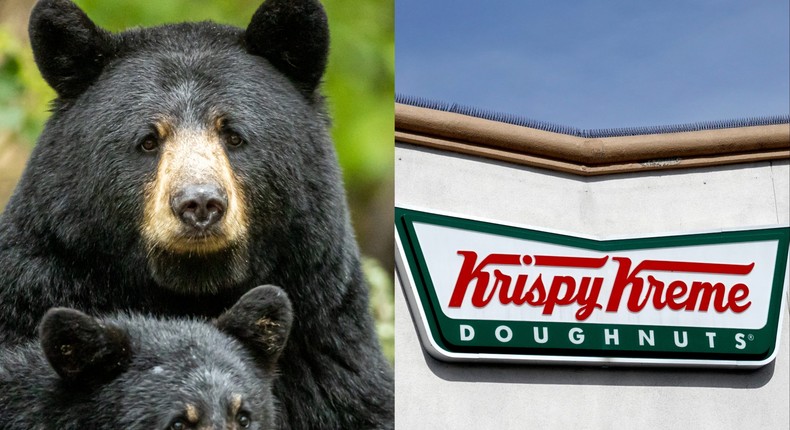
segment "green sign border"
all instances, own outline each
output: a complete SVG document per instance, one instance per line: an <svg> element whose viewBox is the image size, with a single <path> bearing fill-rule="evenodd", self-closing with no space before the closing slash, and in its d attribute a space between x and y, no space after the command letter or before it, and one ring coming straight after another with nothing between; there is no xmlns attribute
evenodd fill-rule
<svg viewBox="0 0 790 430"><path fill-rule="evenodd" d="M790 242L790 227L785 227L614 240L594 240L431 213L396 207L395 212L396 233L400 239L419 300L424 310L427 324L426 333L439 348L451 353L477 355L488 354L581 358L592 357L669 360L674 364L696 360L717 361L764 362L774 354L777 345L782 305L784 280ZM604 252L671 247L776 240L778 246L766 325L758 330L671 326L645 326L591 323L551 323L537 322L451 319L442 312L414 226L416 222ZM619 330L619 339L637 339L638 329L655 331L655 346L636 347L608 345L604 343L604 329ZM732 339L740 332L749 340L744 350L735 349L733 340L729 347L721 346L711 353L705 332L716 331L716 342ZM494 332L499 325L507 325L513 331L513 339L505 345L494 338ZM475 328L475 340L460 343L459 324L471 325ZM584 329L585 341L582 345L573 344L566 333L575 326ZM674 344L674 330L687 332L688 345L680 351ZM550 339L541 345L533 340L534 327L547 328Z"/></svg>

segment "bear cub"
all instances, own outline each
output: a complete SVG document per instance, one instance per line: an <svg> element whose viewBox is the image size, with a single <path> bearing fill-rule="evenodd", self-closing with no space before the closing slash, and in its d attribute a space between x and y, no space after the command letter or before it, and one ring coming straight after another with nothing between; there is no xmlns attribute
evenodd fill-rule
<svg viewBox="0 0 790 430"><path fill-rule="evenodd" d="M70 308L53 308L44 315L39 328L39 341L4 350L0 356L0 429L42 428L73 429L160 429L164 430L209 429L272 429L277 423L277 405L272 392L277 360L286 342L292 322L291 302L279 287L261 286L250 291L211 325L197 320L158 319L137 315L121 315L105 318L95 318Z"/></svg>

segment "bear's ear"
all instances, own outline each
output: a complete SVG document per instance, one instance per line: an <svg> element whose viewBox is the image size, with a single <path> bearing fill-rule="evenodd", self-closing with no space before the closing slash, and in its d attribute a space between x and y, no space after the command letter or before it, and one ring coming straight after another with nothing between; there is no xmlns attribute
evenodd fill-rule
<svg viewBox="0 0 790 430"><path fill-rule="evenodd" d="M109 34L95 25L82 10L69 0L40 0L32 10L29 25L29 34L35 61L44 78L61 98L73 98L78 96L96 80L103 69L108 59Z"/></svg>
<svg viewBox="0 0 790 430"><path fill-rule="evenodd" d="M281 288L269 284L252 289L239 299L237 303L218 318L215 325L222 331L238 339L261 360L263 365L271 369L275 367L276 362L286 343L291 328L293 317L292 305L286 294Z"/></svg>
<svg viewBox="0 0 790 430"><path fill-rule="evenodd" d="M126 369L131 358L131 349L128 336L117 327L103 324L96 319L74 309L54 308L48 311L43 318L39 328L40 342L45 355L53 369L67 382L81 384L110 380Z"/></svg>
<svg viewBox="0 0 790 430"><path fill-rule="evenodd" d="M245 39L248 52L265 58L273 65L291 79L303 93L310 97L319 84L326 68L329 46L329 31L326 13L318 0L266 0L255 13L245 33Z"/></svg>

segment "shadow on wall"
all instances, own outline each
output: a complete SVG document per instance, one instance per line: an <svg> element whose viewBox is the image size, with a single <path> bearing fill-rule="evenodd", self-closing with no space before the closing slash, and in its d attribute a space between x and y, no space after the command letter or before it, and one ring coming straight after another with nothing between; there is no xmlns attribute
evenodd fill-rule
<svg viewBox="0 0 790 430"><path fill-rule="evenodd" d="M653 368L570 366L493 364L483 366L458 363L446 363L435 359L423 350L426 364L435 375L447 381L469 381L507 384L574 385L665 387L712 387L719 388L752 389L764 386L772 379L775 368L775 361L756 370L723 370L696 368Z"/></svg>

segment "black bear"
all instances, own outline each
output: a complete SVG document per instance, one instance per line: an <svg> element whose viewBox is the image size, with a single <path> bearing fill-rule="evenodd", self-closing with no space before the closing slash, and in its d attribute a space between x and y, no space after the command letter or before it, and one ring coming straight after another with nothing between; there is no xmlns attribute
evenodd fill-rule
<svg viewBox="0 0 790 430"><path fill-rule="evenodd" d="M318 0L267 0L258 8L246 30L208 22L167 25L112 33L99 28L70 0L42 0L34 7L29 24L34 57L44 78L57 92L51 116L0 221L0 341L7 345L35 337L35 326L50 306L71 307L95 316L119 310L159 315L216 317L250 289L261 284L281 285L293 302L294 324L274 390L281 404L284 429L390 428L393 424L393 371L381 352L368 307L368 293L349 216L320 86L327 59L329 40L326 14Z"/></svg>
<svg viewBox="0 0 790 430"><path fill-rule="evenodd" d="M192 428L231 429L275 429L277 404L270 389L276 373L276 361L286 341L292 320L291 304L283 290L273 286L262 286L248 292L232 308L217 319L215 328L202 321L166 319L124 315L98 319L69 308L53 308L44 315L40 327L40 342L13 347L0 353L0 429L52 428L57 429L141 429L184 430Z"/></svg>

